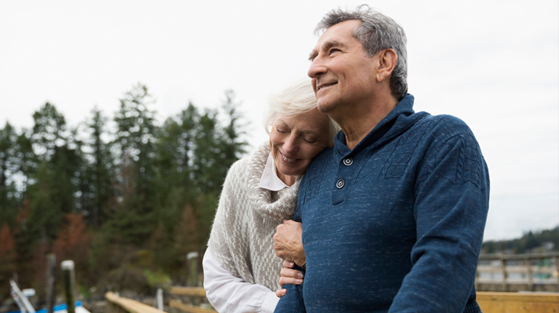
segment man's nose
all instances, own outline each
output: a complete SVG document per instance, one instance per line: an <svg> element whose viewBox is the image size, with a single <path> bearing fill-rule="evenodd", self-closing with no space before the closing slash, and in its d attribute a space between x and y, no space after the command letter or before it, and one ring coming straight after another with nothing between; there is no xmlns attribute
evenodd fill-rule
<svg viewBox="0 0 559 313"><path fill-rule="evenodd" d="M326 72L326 67L325 69L324 63L321 57L317 56L312 62L309 68L308 72L308 76L311 78L317 78L318 75L323 74Z"/></svg>

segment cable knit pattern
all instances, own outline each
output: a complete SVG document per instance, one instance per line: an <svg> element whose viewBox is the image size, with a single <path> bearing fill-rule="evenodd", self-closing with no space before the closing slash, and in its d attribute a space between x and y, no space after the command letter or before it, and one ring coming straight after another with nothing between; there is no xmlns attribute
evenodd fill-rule
<svg viewBox="0 0 559 313"><path fill-rule="evenodd" d="M276 256L273 246L273 237L277 226L287 219L291 219L295 212L297 201L297 192L302 176L298 178L292 186L276 192L271 191L258 187L269 153L269 142L258 148L254 155L242 159L233 164L227 175L220 198L209 241L208 246L224 268L233 275L241 278L247 282L262 285L274 291L279 288L278 282L282 265L282 260Z"/></svg>

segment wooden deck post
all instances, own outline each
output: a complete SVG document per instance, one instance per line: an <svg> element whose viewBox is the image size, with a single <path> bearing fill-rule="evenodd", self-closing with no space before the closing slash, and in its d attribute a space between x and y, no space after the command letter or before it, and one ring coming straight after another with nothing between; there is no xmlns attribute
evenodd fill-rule
<svg viewBox="0 0 559 313"><path fill-rule="evenodd" d="M504 255L501 255L500 260L501 269L502 279L502 288L504 292L506 292L508 288L507 287L507 279L506 274L507 276L506 267L506 262L503 256Z"/></svg>
<svg viewBox="0 0 559 313"><path fill-rule="evenodd" d="M46 281L46 305L47 313L54 313L55 296L56 268L56 256L52 253L47 255Z"/></svg>
<svg viewBox="0 0 559 313"><path fill-rule="evenodd" d="M195 287L199 286L198 285L198 253L196 252L191 252L187 254L187 259L189 271L189 282L190 286ZM200 299L197 297L191 297L190 301L193 305L198 306L200 303Z"/></svg>
<svg viewBox="0 0 559 313"><path fill-rule="evenodd" d="M198 253L196 252L189 252L186 257L187 258L188 268L189 281L189 285L194 287L198 286Z"/></svg>
<svg viewBox="0 0 559 313"><path fill-rule="evenodd" d="M66 260L61 263L61 268L63 272L63 276L65 292L67 308L67 313L75 313L74 286L74 262L71 260Z"/></svg>
<svg viewBox="0 0 559 313"><path fill-rule="evenodd" d="M534 291L533 274L531 262L530 257L529 259L528 257L524 259L524 265L525 265L527 269L528 281L528 285L529 291Z"/></svg>
<svg viewBox="0 0 559 313"><path fill-rule="evenodd" d="M157 309L162 311L164 310L163 297L163 290L160 288L157 289L156 297Z"/></svg>

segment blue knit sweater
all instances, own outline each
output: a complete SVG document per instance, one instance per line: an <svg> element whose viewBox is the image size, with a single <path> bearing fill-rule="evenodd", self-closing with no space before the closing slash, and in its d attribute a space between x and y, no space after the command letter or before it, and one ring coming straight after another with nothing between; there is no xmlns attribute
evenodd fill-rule
<svg viewBox="0 0 559 313"><path fill-rule="evenodd" d="M413 96L408 95L352 150L346 147L344 134L339 132L334 148L325 150L310 165L300 186L296 219L303 223L303 240L307 261L304 285L295 287L287 284L287 295L280 300L275 312L445 312L481 312L475 300L474 282L477 262L488 210L489 192L488 170L475 137L465 123L453 116L432 116L426 112L414 113L413 108Z"/></svg>

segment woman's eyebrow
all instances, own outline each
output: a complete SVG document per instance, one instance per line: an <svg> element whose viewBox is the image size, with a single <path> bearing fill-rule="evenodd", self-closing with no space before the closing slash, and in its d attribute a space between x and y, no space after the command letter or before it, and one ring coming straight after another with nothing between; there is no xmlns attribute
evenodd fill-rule
<svg viewBox="0 0 559 313"><path fill-rule="evenodd" d="M301 129L300 134L305 135L309 135L318 136L318 133L314 131L310 130L302 130Z"/></svg>
<svg viewBox="0 0 559 313"><path fill-rule="evenodd" d="M286 122L278 118L277 120L276 118L276 123L280 123L284 125L288 125L285 123Z"/></svg>

